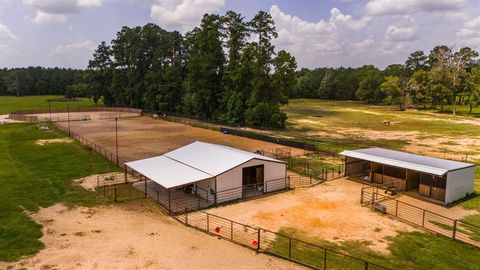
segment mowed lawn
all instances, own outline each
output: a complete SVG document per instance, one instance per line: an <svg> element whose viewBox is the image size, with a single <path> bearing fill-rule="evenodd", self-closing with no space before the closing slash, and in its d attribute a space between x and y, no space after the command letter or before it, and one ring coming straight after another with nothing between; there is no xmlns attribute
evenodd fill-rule
<svg viewBox="0 0 480 270"><path fill-rule="evenodd" d="M26 110L37 109L48 109L49 106L48 101L50 99L56 99L61 98L64 96L48 95L42 95L38 96L26 96L22 97L8 96L0 96L0 114L7 114L14 111ZM60 101L54 101L50 102L51 108L67 108L69 103L71 108L86 107L90 107L97 106L92 100L85 98L79 98L75 101L62 102Z"/></svg>
<svg viewBox="0 0 480 270"><path fill-rule="evenodd" d="M77 205L90 206L105 202L104 198L96 193L86 191L74 184L72 180L94 174L110 172L118 170L114 165L89 149L76 142L68 143L53 143L42 146L36 144L37 139L48 139L66 137L60 132L55 130L45 131L40 131L36 124L6 124L0 126L0 261L13 261L18 259L22 256L38 252L44 245L38 240L42 235L41 226L29 218L26 212L35 212L41 207L48 207L60 202L65 203L68 207Z"/></svg>

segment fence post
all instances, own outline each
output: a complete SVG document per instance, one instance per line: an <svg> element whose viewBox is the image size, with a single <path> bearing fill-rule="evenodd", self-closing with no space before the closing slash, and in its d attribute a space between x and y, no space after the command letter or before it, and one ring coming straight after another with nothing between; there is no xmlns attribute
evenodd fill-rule
<svg viewBox="0 0 480 270"><path fill-rule="evenodd" d="M324 249L324 270L328 269L327 268L327 249Z"/></svg>
<svg viewBox="0 0 480 270"><path fill-rule="evenodd" d="M114 187L114 201L117 202L117 189L118 188Z"/></svg>
<svg viewBox="0 0 480 270"><path fill-rule="evenodd" d="M103 193L105 197L106 195L106 186L104 181L103 186Z"/></svg>
<svg viewBox="0 0 480 270"><path fill-rule="evenodd" d="M360 203L363 204L364 189L363 187L361 190L361 196Z"/></svg>
<svg viewBox="0 0 480 270"><path fill-rule="evenodd" d="M188 209L186 206L185 211L185 224L188 225Z"/></svg>
<svg viewBox="0 0 480 270"><path fill-rule="evenodd" d="M398 215L398 210L399 202L400 201L396 200L396 206L395 217L399 216Z"/></svg>
<svg viewBox="0 0 480 270"><path fill-rule="evenodd" d="M453 230L452 235L452 239L456 239L457 222L459 220L454 220Z"/></svg>
<svg viewBox="0 0 480 270"><path fill-rule="evenodd" d="M422 223L422 227L424 227L425 219L425 209L423 209Z"/></svg>
<svg viewBox="0 0 480 270"><path fill-rule="evenodd" d="M159 204L159 191L157 189L157 201Z"/></svg>
<svg viewBox="0 0 480 270"><path fill-rule="evenodd" d="M231 225L231 239L233 242L233 220L230 221Z"/></svg>
<svg viewBox="0 0 480 270"><path fill-rule="evenodd" d="M207 222L206 220L207 224L207 232L209 232L209 213L207 213Z"/></svg>
<svg viewBox="0 0 480 270"><path fill-rule="evenodd" d="M291 258L291 253L292 239L293 238L289 237L289 241L288 254L288 258Z"/></svg>
<svg viewBox="0 0 480 270"><path fill-rule="evenodd" d="M124 163L124 172L125 184L128 183L128 176L127 171L127 167ZM105 155L106 157L106 153L105 151Z"/></svg>
<svg viewBox="0 0 480 270"><path fill-rule="evenodd" d="M367 261L365 261L365 268L363 269L368 270L369 268L369 266Z"/></svg>
<svg viewBox="0 0 480 270"><path fill-rule="evenodd" d="M260 228L258 228L257 233L257 252L261 251L260 250L260 237L261 231L260 233Z"/></svg>

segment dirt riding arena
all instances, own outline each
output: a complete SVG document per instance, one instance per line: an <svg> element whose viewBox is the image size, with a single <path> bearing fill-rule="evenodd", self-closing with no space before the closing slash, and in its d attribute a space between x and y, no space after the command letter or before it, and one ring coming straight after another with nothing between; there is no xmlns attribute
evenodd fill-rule
<svg viewBox="0 0 480 270"><path fill-rule="evenodd" d="M368 241L372 250L383 253L388 253L387 247L389 243L384 237L397 235L397 231L411 231L416 229L404 223L381 215L361 206L359 202L359 196L362 185L358 183L343 178L324 183L310 188L300 189L268 197L211 209L208 212L243 223L275 231L285 228L295 228L304 232L310 237L315 237L325 240L339 243L348 240Z"/></svg>
<svg viewBox="0 0 480 270"><path fill-rule="evenodd" d="M147 269L277 269L306 269L293 263L280 259L262 254L257 254L250 250L224 240L218 239L186 227L164 215L150 202L144 200L126 205L107 206L94 208L79 208L69 209L60 204L43 209L32 215L33 220L43 225L43 235L41 240L47 247L35 255L25 257L16 263L0 263L0 269Z"/></svg>
<svg viewBox="0 0 480 270"><path fill-rule="evenodd" d="M218 131L209 130L190 126L179 123L145 117L138 117L118 120L118 133L119 155L127 161L135 160L159 155L196 141L201 141L226 145L253 152L257 150L269 150L282 147L281 145L230 135L226 135ZM112 118L102 120L70 122L70 127L72 131L106 148L115 154L115 122ZM292 155L303 155L304 151L300 149L292 149ZM67 127L68 123L62 122L61 125Z"/></svg>

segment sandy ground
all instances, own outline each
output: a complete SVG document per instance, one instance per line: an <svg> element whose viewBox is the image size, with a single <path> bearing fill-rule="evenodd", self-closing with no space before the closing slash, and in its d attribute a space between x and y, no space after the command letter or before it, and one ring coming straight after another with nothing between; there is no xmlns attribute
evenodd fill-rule
<svg viewBox="0 0 480 270"><path fill-rule="evenodd" d="M40 139L36 141L36 144L42 146L47 144L56 143L72 143L73 141L73 139L69 138L58 138L56 139Z"/></svg>
<svg viewBox="0 0 480 270"><path fill-rule="evenodd" d="M285 146L252 139L240 137L232 135L226 135L216 131L193 127L178 123L144 117L136 118L124 119L118 120L118 129L119 155L128 161L151 157L159 155L196 141L201 141L226 145L253 152L262 149L270 150L274 148L280 148ZM99 144L105 147L110 151L115 152L115 121L111 120L79 121L70 123L71 130L90 140ZM292 154L297 155L304 155L304 150L292 148ZM66 126L68 123L60 123Z"/></svg>
<svg viewBox="0 0 480 270"><path fill-rule="evenodd" d="M49 113L32 114L28 114L25 116L37 116L39 121L48 121L51 119L55 121L61 120L66 121L69 117L71 121L83 119L92 120L98 120L104 118L109 118L114 119L115 117L119 118L126 117L133 117L139 115L136 113L123 112L105 111L87 111L87 112L53 113L51 114L51 118Z"/></svg>
<svg viewBox="0 0 480 270"><path fill-rule="evenodd" d="M213 237L184 226L163 214L149 202L142 200L134 203L112 206L106 206L94 208L75 208L70 210L60 204L43 209L31 216L34 220L43 225L43 235L41 240L47 247L35 255L26 257L15 263L0 263L0 268L15 269L22 267L32 269L213 269L306 269L297 265L284 260L257 253L224 240Z"/></svg>
<svg viewBox="0 0 480 270"><path fill-rule="evenodd" d="M9 123L17 123L22 121L13 120L8 118L10 116L7 114L5 115L0 115L0 124Z"/></svg>
<svg viewBox="0 0 480 270"><path fill-rule="evenodd" d="M261 227L275 231L288 227L293 227L306 232L312 237L317 237L328 241L339 242L347 240L362 240L371 242L370 248L378 252L387 253L388 241L383 238L397 235L397 231L411 231L416 229L404 223L378 214L359 204L361 184L344 179L338 179L306 189L298 189L294 191L236 204L210 209L209 212L244 223Z"/></svg>

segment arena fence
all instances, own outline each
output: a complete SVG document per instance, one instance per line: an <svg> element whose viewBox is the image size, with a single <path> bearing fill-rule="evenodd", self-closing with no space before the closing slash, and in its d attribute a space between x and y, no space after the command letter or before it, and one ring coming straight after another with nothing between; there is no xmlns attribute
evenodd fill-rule
<svg viewBox="0 0 480 270"><path fill-rule="evenodd" d="M175 210L168 212L172 217L183 224L201 231L230 241L255 251L275 256L315 269L326 269L379 270L391 270L391 269L345 253L336 251L308 242L264 229L244 224L199 210L197 211L176 200L170 200L170 208ZM97 190L102 193L108 198L113 198L116 202L120 198L124 201L146 197L154 201L164 209L166 203L157 192L149 193L147 181L138 173L125 166L126 161L103 147L81 136L58 123L53 123L57 128L111 161L125 170L123 177L118 173L113 176L98 177L97 182ZM287 187L291 188L311 185L314 178L310 177L300 176L294 179L290 176L285 179L272 180L268 185L273 186L283 181L287 180ZM142 193L131 186L141 184L142 179L147 193ZM253 198L264 195L253 193ZM207 196L206 202L210 201Z"/></svg>
<svg viewBox="0 0 480 270"><path fill-rule="evenodd" d="M79 115L65 116L56 116L55 114L61 113L102 112L111 112L111 113L100 115L100 119L129 118L140 117L142 110L138 109L129 108L109 107L88 107L84 108L62 108L40 109L19 111L13 112L9 114L9 118L14 120L30 122L51 122L74 121L83 121L90 120L91 116L88 114L77 116ZM50 114L47 116L39 117L37 114Z"/></svg>
<svg viewBox="0 0 480 270"><path fill-rule="evenodd" d="M480 247L480 226L476 225L460 220L450 218L439 214L410 204L397 200L394 196L390 196L379 193L379 189L372 186L364 186L361 191L361 197L360 202L364 205L381 212L395 217L401 220L435 233L441 235L472 245L476 247Z"/></svg>

